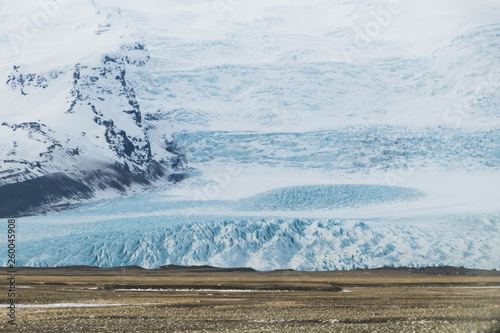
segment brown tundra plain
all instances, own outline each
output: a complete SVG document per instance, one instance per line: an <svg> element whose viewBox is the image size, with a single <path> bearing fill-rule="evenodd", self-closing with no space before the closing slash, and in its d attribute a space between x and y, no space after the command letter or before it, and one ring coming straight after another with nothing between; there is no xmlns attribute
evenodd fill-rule
<svg viewBox="0 0 500 333"><path fill-rule="evenodd" d="M407 268L389 268L366 270L315 272L299 272L290 270L259 272L248 269L220 269L207 266L183 267L171 265L152 270L137 267L101 268L78 266L58 268L19 268L16 282L16 326L8 323L8 309L4 306L0 332L15 332L500 332L500 272L447 267L411 269ZM7 293L2 293L1 304L8 305ZM5 270L1 272L3 281L7 274Z"/></svg>

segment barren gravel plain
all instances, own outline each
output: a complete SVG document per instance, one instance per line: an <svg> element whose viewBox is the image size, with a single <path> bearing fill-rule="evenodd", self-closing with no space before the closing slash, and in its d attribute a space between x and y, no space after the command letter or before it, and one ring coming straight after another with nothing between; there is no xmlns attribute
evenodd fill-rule
<svg viewBox="0 0 500 333"><path fill-rule="evenodd" d="M167 266L152 270L135 267L110 268L106 269L81 266L60 268L19 268L16 283L16 326L9 325L6 306L2 306L3 318L0 323L0 332L15 332L500 332L500 273L493 271L481 271L452 268L432 268L412 269L408 268L320 272L305 272L287 271L258 272L250 269L219 269L206 266L198 267ZM9 301L6 292L1 294L0 303L5 305ZM6 271L2 269L1 278L5 281Z"/></svg>

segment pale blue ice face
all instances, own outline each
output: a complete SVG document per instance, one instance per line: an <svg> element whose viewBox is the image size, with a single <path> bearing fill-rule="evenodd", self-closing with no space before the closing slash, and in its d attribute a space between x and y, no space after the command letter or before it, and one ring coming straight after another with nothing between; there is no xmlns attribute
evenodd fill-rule
<svg viewBox="0 0 500 333"><path fill-rule="evenodd" d="M317 186L301 186L277 189L239 200L230 201L218 200L209 201L181 200L166 196L160 200L152 193L101 201L90 204L83 204L64 212L18 220L18 264L30 266L57 266L83 264L105 267L135 265L152 268L168 264L193 265L211 265L225 267L251 267L264 270L283 268L310 270L348 269L355 267L450 265L493 269L500 264L498 237L500 230L500 217L496 215L428 216L424 218L350 220L340 219L297 218L257 216L266 209L273 211L330 209L347 205L352 208L377 205L389 202L409 202L421 199L424 195L421 191L405 187L365 185L321 185ZM215 208L226 213L226 216L211 216L203 213L206 208ZM93 222L68 223L73 219L83 217ZM176 209L184 213L175 216ZM46 223L43 219L51 219L52 223ZM236 217L244 213L251 216Z"/></svg>
<svg viewBox="0 0 500 333"><path fill-rule="evenodd" d="M18 265L37 266L92 265L105 267L135 265L152 268L167 264L196 265L206 264L223 267L251 267L263 270L286 268L310 270L350 269L356 267L450 265L478 268L496 268L500 263L500 254L498 250L498 235L500 231L500 218L496 216L465 216L458 223L456 219L435 219L432 226L412 226L412 221L401 221L397 224L385 224L381 221L364 222L351 220L273 218L241 218L198 216L150 216L138 218L125 218L94 223L46 225L19 221Z"/></svg>

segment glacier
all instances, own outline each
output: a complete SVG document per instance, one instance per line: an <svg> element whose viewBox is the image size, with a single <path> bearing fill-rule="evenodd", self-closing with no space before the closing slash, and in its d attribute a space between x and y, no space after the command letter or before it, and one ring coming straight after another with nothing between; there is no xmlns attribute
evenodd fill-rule
<svg viewBox="0 0 500 333"><path fill-rule="evenodd" d="M258 0L246 2L226 1L221 12L218 1L128 0L23 1L7 0L0 2L0 91L0 218L18 218L18 264L28 266L95 265L105 267L131 265L153 268L168 264L310 270L350 269L359 267L449 265L500 270L500 51L500 6L493 0L396 1ZM0 247L7 245L0 236ZM0 264L7 264L3 253Z"/></svg>
<svg viewBox="0 0 500 333"><path fill-rule="evenodd" d="M21 223L18 232L21 236L19 243L19 264L24 266L45 267L76 265L88 265L104 267L131 265L153 268L168 264L187 265L210 265L220 267L250 267L261 270L289 269L304 270L330 270L379 267L384 266L404 266L415 267L441 265L464 266L473 268L494 269L500 262L500 253L498 249L498 234L500 230L500 215L487 216L464 216L454 221L450 219L435 220L433 226L415 226L410 223L386 224L381 221L369 222L345 220L290 218L250 218L192 217L188 220L185 216L159 216L110 220L105 223L90 223L47 225Z"/></svg>

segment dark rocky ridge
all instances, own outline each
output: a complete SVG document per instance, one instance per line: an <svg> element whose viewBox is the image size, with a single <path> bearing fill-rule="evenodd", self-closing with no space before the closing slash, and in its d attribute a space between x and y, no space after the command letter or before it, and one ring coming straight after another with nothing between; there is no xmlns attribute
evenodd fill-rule
<svg viewBox="0 0 500 333"><path fill-rule="evenodd" d="M56 173L16 183L0 186L0 218L14 218L42 213L53 209L66 207L60 205L62 201L78 201L91 199L98 191L110 188L124 194L131 185L138 184L145 186L151 185L155 181L167 175L167 168L156 162L148 166L149 170L142 174L133 173L126 165L111 165L98 170L87 173L83 178L78 178L62 173ZM173 182L177 181L171 176L178 175L183 178L181 174L172 174L167 178Z"/></svg>
<svg viewBox="0 0 500 333"><path fill-rule="evenodd" d="M102 267L81 265L75 265L71 266L45 267L18 267L25 274L36 273L37 271L52 272L57 275L61 271L68 273L84 271L95 272L98 276L107 272L136 271L140 273L155 274L160 274L180 272L198 273L215 272L245 272L268 273L290 273L305 274L321 274L331 272L338 272L343 273L356 272L389 273L393 272L400 273L404 273L404 275L422 274L427 275L451 275L474 276L500 276L500 271L494 270L471 269L462 267L448 266L429 266L417 268L405 267L383 267L368 269L340 270L322 271L298 271L291 269L284 269L268 271L257 271L251 268L241 267L224 268L205 265L203 266L191 266L171 265L161 266L157 268L148 269L137 266L123 266L106 268ZM458 271L461 274L454 274Z"/></svg>
<svg viewBox="0 0 500 333"><path fill-rule="evenodd" d="M76 200L81 199L90 199L93 195L93 190L82 183L63 174L53 174L22 182L6 185L0 187L0 218L14 218L34 213L42 207L50 204L55 203L64 198Z"/></svg>
<svg viewBox="0 0 500 333"><path fill-rule="evenodd" d="M136 43L132 45L123 45L119 52L103 55L99 66L93 67L77 64L73 70L73 87L71 93L73 99L67 113L75 113L77 108L92 112L94 123L104 127L104 134L106 141L118 156L129 161L133 165L141 166L151 162L152 155L150 142L147 134L143 127L141 110L133 87L128 84L126 76L127 68L131 66L143 67L149 59L149 54L144 44ZM120 112L130 115L131 120L130 125L139 129L139 134L131 135L126 128L120 128L116 123L115 119L120 117ZM115 101L124 105L122 110L109 110L108 101Z"/></svg>

